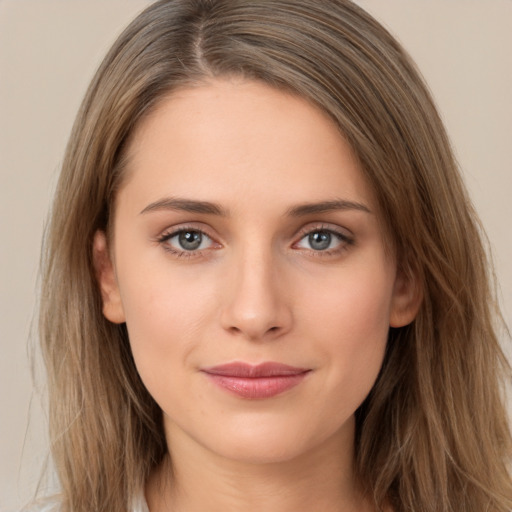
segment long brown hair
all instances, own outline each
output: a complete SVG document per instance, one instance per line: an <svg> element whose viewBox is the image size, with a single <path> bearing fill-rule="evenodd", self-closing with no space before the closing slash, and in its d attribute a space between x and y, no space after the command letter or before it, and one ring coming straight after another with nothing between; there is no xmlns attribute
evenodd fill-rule
<svg viewBox="0 0 512 512"><path fill-rule="evenodd" d="M137 123L174 89L220 76L238 75L301 95L329 114L352 146L376 194L403 271L414 274L423 287L424 300L416 320L407 327L390 330L387 354L377 383L357 413L355 468L359 479L379 510L388 502L396 511L435 512L504 512L512 509L512 486L507 467L512 450L501 386L510 373L496 336L497 311L489 278L489 269L479 224L458 172L447 136L429 93L408 56L392 36L366 12L347 0L161 0L148 7L122 34L107 55L90 86L79 113L66 152L45 243L40 318L40 335L48 374L52 452L60 480L64 512L126 512L151 471L161 462L167 451L160 410L139 379L131 355L126 329L105 320L92 262L92 240L97 229L107 230L117 191L122 184L124 149Z"/></svg>

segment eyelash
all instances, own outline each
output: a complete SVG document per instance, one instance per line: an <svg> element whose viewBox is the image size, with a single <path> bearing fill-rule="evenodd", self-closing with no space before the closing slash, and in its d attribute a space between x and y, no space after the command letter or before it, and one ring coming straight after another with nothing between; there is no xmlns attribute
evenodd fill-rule
<svg viewBox="0 0 512 512"><path fill-rule="evenodd" d="M189 250L183 249L181 250L173 248L168 242L173 238L183 233L198 233L214 242L213 238L206 233L203 229L191 226L183 226L179 228L168 232L165 232L157 238L157 242L161 244L164 250L179 258L194 258L204 254L207 249L199 250Z"/></svg>
<svg viewBox="0 0 512 512"><path fill-rule="evenodd" d="M315 233L326 233L330 235L334 235L339 241L339 246L332 249L316 250L313 249L297 248L299 250L305 251L316 257L326 257L338 255L347 250L349 246L354 244L354 238L339 230L323 224L312 227L305 228L297 235L301 238L291 246L295 247L307 237ZM183 233L199 233L201 236L206 237L220 248L220 244L215 242L213 238L206 233L203 229L191 226L184 226L169 232L165 232L155 240L168 252L179 258L185 258L204 257L206 252L210 249L189 250L183 249L181 250L173 248L168 242L173 238Z"/></svg>
<svg viewBox="0 0 512 512"><path fill-rule="evenodd" d="M326 257L339 255L353 245L355 241L353 237L341 230L325 224L321 224L313 227L308 227L302 230L299 234L299 240L293 244L295 246L309 236L315 233L326 233L335 237L339 240L339 246L332 249L319 250L309 249L302 249L316 257Z"/></svg>

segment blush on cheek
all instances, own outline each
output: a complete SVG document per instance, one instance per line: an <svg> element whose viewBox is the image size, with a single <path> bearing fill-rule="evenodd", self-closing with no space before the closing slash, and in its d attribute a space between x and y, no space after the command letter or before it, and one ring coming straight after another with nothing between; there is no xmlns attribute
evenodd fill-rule
<svg viewBox="0 0 512 512"><path fill-rule="evenodd" d="M332 340L335 346L326 347L328 351L333 351L337 354L336 358L338 363L343 362L343 367L338 366L337 370L341 373L342 386L351 386L355 389L361 388L358 399L362 401L371 388L381 368L388 337L389 327L389 315L391 299L390 287L379 285L378 279L371 280L359 279L352 280L346 280L343 288L339 288L340 292L334 293L332 297L324 294L323 309L319 304L313 314L317 315L317 324L323 327L322 337L327 340ZM327 304L331 305L329 309L324 308Z"/></svg>
<svg viewBox="0 0 512 512"><path fill-rule="evenodd" d="M135 295L137 299L136 304L128 304L126 308L126 321L130 344L135 363L143 381L150 392L169 385L173 375L189 366L189 355L202 340L201 327L201 319L197 312L203 308L192 298L184 297L178 293L165 296L154 292L144 295L143 291ZM144 304L144 311L139 311L138 304Z"/></svg>

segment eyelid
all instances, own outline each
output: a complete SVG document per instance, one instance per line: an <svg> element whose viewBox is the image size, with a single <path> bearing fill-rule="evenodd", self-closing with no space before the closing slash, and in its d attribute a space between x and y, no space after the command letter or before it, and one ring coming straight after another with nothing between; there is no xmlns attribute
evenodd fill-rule
<svg viewBox="0 0 512 512"><path fill-rule="evenodd" d="M353 240L353 236L351 232L346 228L334 224L323 222L319 222L315 223L313 222L301 227L297 233L294 238L297 239L301 239L305 236L318 231L325 231L333 233L340 236L342 238L348 240Z"/></svg>
<svg viewBox="0 0 512 512"><path fill-rule="evenodd" d="M177 256L184 257L201 257L208 251L222 247L221 243L217 241L217 237L211 234L211 231L208 227L201 223L186 223L172 226L165 229L158 235L155 237L155 241L163 247L168 252ZM170 240L181 233L188 231L197 232L211 241L211 247L200 249L187 251L186 249L182 249L176 248L167 243Z"/></svg>
<svg viewBox="0 0 512 512"><path fill-rule="evenodd" d="M207 236L212 237L210 233L209 234L210 229L205 224L198 222L185 222L166 227L156 236L157 239L166 238L183 231L187 231L187 230L200 232L207 235Z"/></svg>
<svg viewBox="0 0 512 512"><path fill-rule="evenodd" d="M199 222L197 223L192 222L171 226L161 231L161 233L154 238L155 242L163 246L165 250L179 257L206 257L210 251L223 247L222 243L218 241L219 237L211 233L209 226ZM316 223L309 223L301 228L293 238L292 249L308 252L317 256L324 256L335 255L342 252L355 243L354 237L348 229L337 225L324 222L318 222ZM185 231L194 231L199 233L211 240L211 246L206 248L194 250L190 250L175 248L167 243L170 239ZM306 237L316 232L322 231L330 233L338 238L340 242L339 246L331 249L319 250L298 247L298 244Z"/></svg>
<svg viewBox="0 0 512 512"><path fill-rule="evenodd" d="M353 245L355 241L353 235L345 228L335 225L323 222L318 223L311 223L301 228L294 238L295 242L293 242L292 247L300 250L307 251L317 256L326 256L336 254L347 249L347 246ZM340 239L340 246L332 249L318 250L296 247L302 240L313 233L321 231L331 233Z"/></svg>

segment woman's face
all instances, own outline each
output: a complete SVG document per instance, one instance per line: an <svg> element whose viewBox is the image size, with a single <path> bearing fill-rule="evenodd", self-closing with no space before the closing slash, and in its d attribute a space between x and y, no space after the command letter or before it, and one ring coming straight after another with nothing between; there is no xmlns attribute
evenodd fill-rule
<svg viewBox="0 0 512 512"><path fill-rule="evenodd" d="M95 238L95 260L103 295L105 316L113 322L126 322L135 363L145 385L163 411L166 433L170 447L184 443L223 457L254 462L289 460L334 440L353 441L354 413L374 384L383 359L389 327L410 323L416 311L410 284L397 275L393 251L387 246L376 202L350 148L328 117L305 100L254 82L222 80L172 93L140 124L130 146L126 180L118 195L110 260L102 232Z"/></svg>

